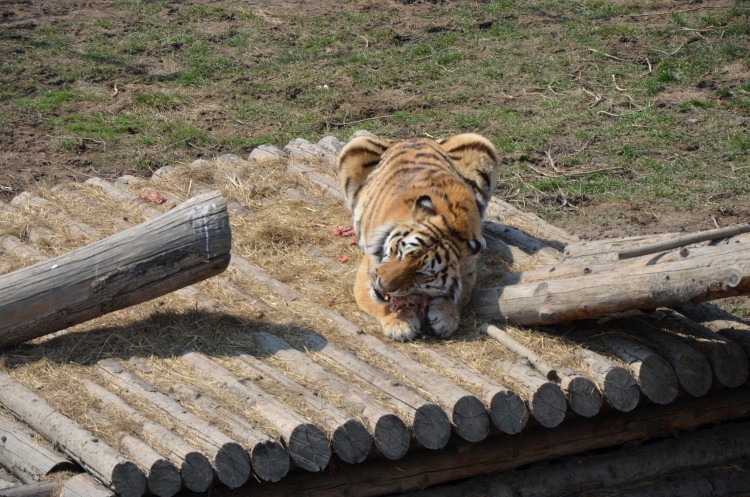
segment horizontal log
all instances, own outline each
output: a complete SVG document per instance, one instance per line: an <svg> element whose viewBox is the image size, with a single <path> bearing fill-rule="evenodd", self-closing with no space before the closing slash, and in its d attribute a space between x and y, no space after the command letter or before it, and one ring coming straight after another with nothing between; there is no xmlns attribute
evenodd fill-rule
<svg viewBox="0 0 750 497"><path fill-rule="evenodd" d="M558 460L566 456L608 448L613 448L626 443L674 436L676 432L694 430L700 427L744 417L750 412L750 388L740 388L713 392L700 399L684 397L669 405L647 405L629 413L611 411L592 418L572 418L556 429L540 428L527 430L522 437L512 436L496 436L471 446L471 450L450 445L441 451L415 451L398 461L376 460L332 470L323 475L291 474L277 485L270 487L252 482L239 491L229 492L223 497L239 497L251 494L255 497L289 497L304 494L309 497L343 497L347 496L370 497L395 494L423 489L434 485L502 471L509 471L538 462Z"/></svg>
<svg viewBox="0 0 750 497"><path fill-rule="evenodd" d="M443 355L432 349L426 347L419 351L421 355L425 356L441 370L450 371L450 374L479 392L489 412L490 419L496 427L506 434L516 434L521 432L526 425L529 417L529 411L519 394L499 383L475 371L465 364L449 356Z"/></svg>
<svg viewBox="0 0 750 497"><path fill-rule="evenodd" d="M96 475L98 479L110 486L123 497L139 497L146 492L146 479L144 474L133 462L126 459L121 454L75 422L58 411L28 388L4 374L0 374L0 404L43 436L88 471Z"/></svg>
<svg viewBox="0 0 750 497"><path fill-rule="evenodd" d="M361 333L361 328L334 311L307 301L301 293L274 278L262 269L246 260L235 257L233 261L233 267L250 279L264 285L281 298L290 302L300 302L329 319L340 332L352 338L359 347L367 348L368 353L376 354L385 362L391 364L394 369L403 372L415 386L430 394L439 405L445 409L454 425L458 434L467 441L476 442L486 437L489 433L489 416L481 400L472 394L433 372L375 337Z"/></svg>
<svg viewBox="0 0 750 497"><path fill-rule="evenodd" d="M243 447L225 435L218 429L183 408L178 402L159 391L133 373L127 370L114 359L105 359L97 363L99 373L103 379L123 391L135 396L159 409L179 423L197 440L201 442L201 447L209 458L216 473L217 478L229 488L237 488L246 482L251 474L249 456Z"/></svg>
<svg viewBox="0 0 750 497"><path fill-rule="evenodd" d="M372 438L362 421L368 423L366 419L361 420L349 415L320 396L318 392L307 388L261 360L247 354L238 355L243 363L243 370L251 380L261 376L266 380L270 381L310 409L316 413L318 419L325 423L323 427L328 434L333 449L340 459L349 464L360 463L366 459L372 446ZM274 336L260 332L255 335L256 342L264 352L278 345L273 342ZM295 364L293 375L304 378L308 376L304 373L310 366L305 362ZM287 348L288 344L284 341L282 347ZM374 421L373 428L378 425ZM334 384L329 388L335 388ZM336 392L342 394L346 392Z"/></svg>
<svg viewBox="0 0 750 497"><path fill-rule="evenodd" d="M542 374L534 368L526 358L520 358L516 363L499 359L494 360L496 367L505 374L513 378L521 392L526 397L530 413L539 424L547 428L553 428L561 424L565 417L567 406L564 394L558 385L550 381Z"/></svg>
<svg viewBox="0 0 750 497"><path fill-rule="evenodd" d="M603 355L582 347L577 347L576 352L583 366L594 380L609 405L615 409L624 412L630 412L639 404L640 392L636 380L627 368L621 366Z"/></svg>
<svg viewBox="0 0 750 497"><path fill-rule="evenodd" d="M165 457L179 467L185 489L195 492L202 492L208 489L214 478L213 469L208 459L185 441L160 424L154 422L128 404L114 393L89 380L84 379L81 384L87 392L97 398L107 408L123 413L130 419L140 425L141 432L149 439L154 440L161 450L165 453Z"/></svg>
<svg viewBox="0 0 750 497"><path fill-rule="evenodd" d="M744 384L748 378L748 358L741 346L728 339L670 309L657 309L652 315L660 324L676 331L690 338L705 354L719 384L729 388L734 388Z"/></svg>
<svg viewBox="0 0 750 497"><path fill-rule="evenodd" d="M0 412L0 465L13 472L20 471L34 479L39 480L53 472L72 469L76 466L60 454L52 451L39 442L24 425Z"/></svg>
<svg viewBox="0 0 750 497"><path fill-rule="evenodd" d="M665 360L648 347L620 334L609 333L601 335L601 342L621 360L626 363L631 370L643 394L651 401L658 404L668 404L676 399L678 392L678 381L673 370Z"/></svg>
<svg viewBox="0 0 750 497"><path fill-rule="evenodd" d="M83 473L72 477L65 482L60 490L59 497L114 497L114 494L108 489L104 487L89 474Z"/></svg>
<svg viewBox="0 0 750 497"><path fill-rule="evenodd" d="M276 358L286 370L304 380L317 389L334 389L341 397L342 403L348 405L366 424L378 451L389 459L399 459L408 451L410 435L403 421L373 398L353 385L326 370L299 351L294 349L286 342L272 335L260 332L255 335L257 344L261 351ZM253 366L257 361L247 354L238 354L239 359Z"/></svg>
<svg viewBox="0 0 750 497"><path fill-rule="evenodd" d="M193 369L204 376L211 379L231 393L243 399L254 413L262 417L275 428L285 443L291 459L301 468L311 472L321 471L328 465L331 455L328 438L319 428L281 402L252 383L240 383L227 369L203 355L195 352L189 352L182 355L181 359Z"/></svg>
<svg viewBox="0 0 750 497"><path fill-rule="evenodd" d="M581 319L596 319L611 314L636 309L653 309L750 293L750 244L735 244L704 251L698 256L679 261L640 267L623 267L604 274L593 273L585 276L475 290L473 301L479 318L523 325L544 325L560 323Z"/></svg>
<svg viewBox="0 0 750 497"><path fill-rule="evenodd" d="M709 303L703 303L696 305L688 305L680 307L679 311L691 319L697 322L716 333L736 343L742 347L748 357L750 357L750 320L742 318Z"/></svg>
<svg viewBox="0 0 750 497"><path fill-rule="evenodd" d="M0 488L0 497L51 497L57 492L60 485L54 481L44 481L42 482L36 482L32 483L6 487L7 488Z"/></svg>
<svg viewBox="0 0 750 497"><path fill-rule="evenodd" d="M697 346L678 336L664 330L656 323L639 318L628 318L614 321L613 323L652 346L671 366L680 386L691 396L700 397L706 394L712 386L713 378L711 367L706 357Z"/></svg>
<svg viewBox="0 0 750 497"><path fill-rule="evenodd" d="M254 474L261 480L271 482L276 482L282 479L288 472L290 468L289 454L284 446L261 431L243 417L237 415L227 409L219 402L196 389L183 384L174 384L171 389L200 408L201 412L214 424L224 426L230 435L247 447L250 453L251 463Z"/></svg>
<svg viewBox="0 0 750 497"><path fill-rule="evenodd" d="M67 254L45 261L0 277L0 314L3 318L0 328L0 347L17 344L156 297L220 273L227 267L230 258L231 236L225 201L218 193L199 196L148 222Z"/></svg>
<svg viewBox="0 0 750 497"><path fill-rule="evenodd" d="M158 497L172 497L182 489L182 479L178 469L174 464L163 457L150 446L143 441L129 434L117 431L105 414L91 407L86 414L87 418L93 421L99 430L115 430L120 448L138 467L142 469L147 479L147 487L150 493Z"/></svg>
<svg viewBox="0 0 750 497"><path fill-rule="evenodd" d="M415 439L424 447L433 450L442 448L447 444L450 437L451 427L448 417L438 405L427 400L420 395L415 390L360 359L355 355L327 341L318 335L309 334L304 337L305 344L308 349L321 354L381 393L388 397L391 403L399 413L405 423L411 430Z"/></svg>
<svg viewBox="0 0 750 497"><path fill-rule="evenodd" d="M706 241L710 241L750 232L750 224L745 223L722 228L687 234L659 241L654 243L632 248L624 249L618 253L618 258L621 260L659 252Z"/></svg>
<svg viewBox="0 0 750 497"><path fill-rule="evenodd" d="M575 495L601 495L666 497L675 496L683 497L743 495L750 487L750 465L746 462L737 468L737 462L746 460L750 453L750 424L729 424L689 433L639 446L628 447L602 454L587 455L549 465L511 472L504 472L458 484L441 486L403 495L403 497L484 497L488 495L506 496L517 495L527 497L559 497ZM726 465L736 470L733 478L716 481L717 476L728 473ZM702 473L701 479L693 476Z"/></svg>
<svg viewBox="0 0 750 497"><path fill-rule="evenodd" d="M561 251L565 250L566 245L580 241L580 238L572 234L545 221L535 214L521 210L495 197L492 197L487 207L486 214L486 219L493 219L506 224L520 227L524 232L540 241L546 245L556 250Z"/></svg>
<svg viewBox="0 0 750 497"><path fill-rule="evenodd" d="M593 381L569 369L551 365L529 349L514 339L507 333L495 326L484 324L481 328L482 332L491 337L515 354L522 358L527 359L543 376L559 385L564 392L572 411L584 417L592 417L598 413L602 402L602 397Z"/></svg>

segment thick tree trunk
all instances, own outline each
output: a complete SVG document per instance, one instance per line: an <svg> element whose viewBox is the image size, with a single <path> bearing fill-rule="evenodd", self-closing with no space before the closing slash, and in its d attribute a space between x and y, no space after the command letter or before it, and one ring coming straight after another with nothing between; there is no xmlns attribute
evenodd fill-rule
<svg viewBox="0 0 750 497"><path fill-rule="evenodd" d="M231 236L225 201L218 192L196 197L150 221L54 259L50 259L0 277L0 347L17 344L156 297L220 273L227 267L230 259Z"/></svg>

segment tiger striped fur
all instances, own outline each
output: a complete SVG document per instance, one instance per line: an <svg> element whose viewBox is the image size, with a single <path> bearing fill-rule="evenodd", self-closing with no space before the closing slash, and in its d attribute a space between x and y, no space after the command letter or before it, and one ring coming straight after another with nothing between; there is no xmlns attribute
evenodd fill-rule
<svg viewBox="0 0 750 497"><path fill-rule="evenodd" d="M481 231L482 216L495 188L499 160L495 148L487 139L475 134L462 134L438 141L422 138L397 142L371 137L359 137L350 141L340 152L337 163L341 190L352 216L359 246L365 255L355 278L354 294L359 307L380 321L385 335L399 341L413 341L427 325L437 337L448 338L458 329L460 312L470 299L476 278L476 255L486 246ZM426 307L422 316L412 309L393 307L393 301L415 295L426 296Z"/></svg>

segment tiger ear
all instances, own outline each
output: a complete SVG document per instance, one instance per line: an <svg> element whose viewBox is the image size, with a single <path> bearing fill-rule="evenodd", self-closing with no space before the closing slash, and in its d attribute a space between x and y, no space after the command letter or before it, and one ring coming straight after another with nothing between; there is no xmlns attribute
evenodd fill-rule
<svg viewBox="0 0 750 497"><path fill-rule="evenodd" d="M416 199L413 212L415 214L422 213L428 215L435 215L436 213L431 197L428 195L422 195Z"/></svg>

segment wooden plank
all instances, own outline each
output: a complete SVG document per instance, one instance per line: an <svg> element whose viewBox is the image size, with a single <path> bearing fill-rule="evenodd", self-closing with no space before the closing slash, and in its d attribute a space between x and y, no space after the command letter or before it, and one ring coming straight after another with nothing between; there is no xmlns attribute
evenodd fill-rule
<svg viewBox="0 0 750 497"><path fill-rule="evenodd" d="M496 436L471 446L469 451L464 445L450 446L441 451L416 451L397 461L375 460L330 471L323 475L291 474L277 485L263 485L252 482L238 491L227 492L223 497L292 497L304 494L308 497L347 497L353 495L360 497L371 497L418 490L435 485L499 471L513 470L533 463L633 442L662 437L673 437L676 431L691 431L700 427L744 417L750 412L750 388L742 387L713 392L702 398L683 397L668 405L650 404L629 413L610 411L591 418L574 418L557 428L540 428L529 430L522 436Z"/></svg>
<svg viewBox="0 0 750 497"><path fill-rule="evenodd" d="M0 374L0 403L7 409L59 448L88 471L95 475L123 497L139 497L146 492L146 479L144 474L133 462L126 459L117 451L97 438L93 434L62 414L28 388L4 374Z"/></svg>
<svg viewBox="0 0 750 497"><path fill-rule="evenodd" d="M263 417L275 428L286 444L291 459L300 467L311 472L321 471L327 466L331 456L331 452L328 439L319 427L313 424L290 408L252 383L241 383L225 368L201 354L194 352L188 352L181 356L182 360L196 371L206 377L211 379L224 388L243 399L254 412Z"/></svg>
<svg viewBox="0 0 750 497"><path fill-rule="evenodd" d="M225 435L218 429L191 413L186 411L177 401L165 395L133 373L127 370L114 359L105 359L97 363L97 370L103 379L120 389L158 408L184 426L196 440L200 441L202 448L211 461L218 480L230 488L237 488L247 481L251 473L249 456L242 446Z"/></svg>
<svg viewBox="0 0 750 497"><path fill-rule="evenodd" d="M53 332L113 311L148 300L217 274L226 268L230 260L231 236L225 202L219 193L199 196L148 222L69 253L0 277L0 315L4 316L0 329L0 347L12 345Z"/></svg>

